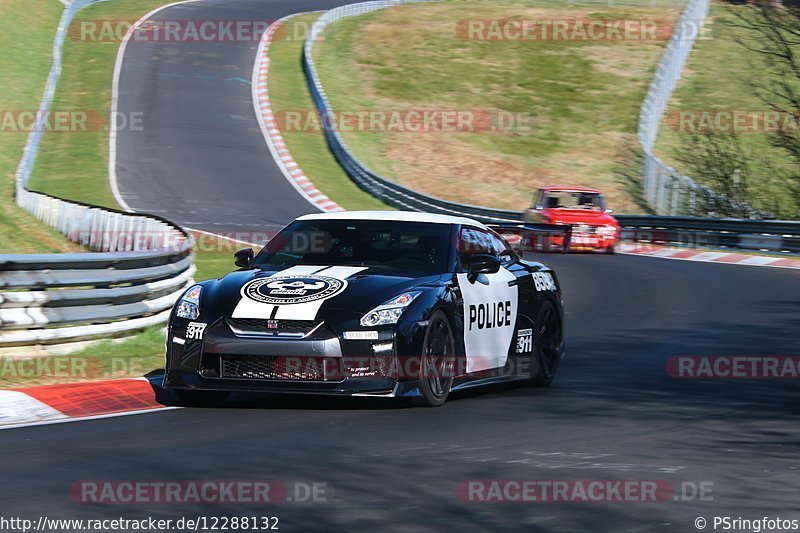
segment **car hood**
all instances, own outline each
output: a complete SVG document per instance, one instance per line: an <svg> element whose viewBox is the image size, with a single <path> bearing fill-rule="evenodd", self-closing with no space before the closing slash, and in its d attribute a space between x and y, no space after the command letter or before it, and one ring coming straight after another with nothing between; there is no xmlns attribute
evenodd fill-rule
<svg viewBox="0 0 800 533"><path fill-rule="evenodd" d="M604 212L598 211L579 209L551 209L546 212L547 216L551 219L553 223L573 224L577 224L581 223L591 225L601 225L608 224L617 226L619 224L614 217Z"/></svg>
<svg viewBox="0 0 800 533"><path fill-rule="evenodd" d="M256 269L233 272L220 279L208 283L204 288L202 305L218 316L245 318L278 318L304 320L326 319L330 315L340 314L344 312L362 315L393 297L412 289L439 286L443 275L393 270L381 268L366 268L356 271L360 267L334 267L317 272L297 274L299 270L295 267L281 271Z"/></svg>

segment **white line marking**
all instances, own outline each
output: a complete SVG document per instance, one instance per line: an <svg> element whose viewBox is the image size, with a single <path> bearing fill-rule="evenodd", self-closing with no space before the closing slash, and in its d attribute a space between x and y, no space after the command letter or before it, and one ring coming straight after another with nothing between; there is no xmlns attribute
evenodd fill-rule
<svg viewBox="0 0 800 533"><path fill-rule="evenodd" d="M198 229L189 228L185 228L187 231L201 233L207 235L216 237L238 243L253 247L259 248L264 246L264 244L259 244L241 240L219 234L211 232Z"/></svg>
<svg viewBox="0 0 800 533"><path fill-rule="evenodd" d="M177 5L195 2L200 0L183 0L162 6L151 11L139 19L126 33L118 49L115 64L112 83L112 98L110 114L108 179L110 188L115 199L123 210L133 213L134 211L124 199L119 189L116 171L117 147L117 135L116 120L118 105L119 82L124 55L130 37L139 25L152 17L161 11Z"/></svg>
<svg viewBox="0 0 800 533"><path fill-rule="evenodd" d="M688 258L678 257L674 257L666 255L655 255L648 253L642 253L630 251L618 251L618 254L659 259L664 259L680 261L701 262L716 265L731 265L738 266L761 267L778 268L794 270L800 269L800 260L798 260L798 265L781 265L771 264L772 261L776 261L782 258L773 258L771 262L762 264L755 261L723 262L724 261L713 261L706 259L696 259L703 254L698 254Z"/></svg>
<svg viewBox="0 0 800 533"><path fill-rule="evenodd" d="M125 416L153 413L163 411L183 409L183 407L174 406L166 407L141 410L129 411L117 413L111 413L81 417L67 418L16 424L12 425L0 426L0 431L8 429L13 429L67 423L95 420Z"/></svg>

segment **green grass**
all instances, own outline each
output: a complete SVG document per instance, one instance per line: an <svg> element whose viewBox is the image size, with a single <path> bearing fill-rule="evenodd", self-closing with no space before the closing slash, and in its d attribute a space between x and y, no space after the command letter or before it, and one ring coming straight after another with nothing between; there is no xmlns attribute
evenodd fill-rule
<svg viewBox="0 0 800 533"><path fill-rule="evenodd" d="M617 212L637 212L639 198L633 197L629 185L619 173L638 147L635 131L640 107L666 40L586 41L569 40L499 41L466 39L456 31L458 21L473 20L613 19L676 20L681 11L674 6L649 9L615 5L550 2L542 0L460 1L402 6L340 21L330 27L315 50L320 76L335 110L474 110L491 114L507 113L527 119L526 127L506 130L473 132L343 132L344 139L357 156L375 171L418 190L462 202L516 209L527 207L535 187L556 183L592 185L603 189Z"/></svg>
<svg viewBox="0 0 800 533"><path fill-rule="evenodd" d="M348 210L365 209L390 209L386 205L360 189L349 178L328 149L323 133L311 131L287 131L284 127L282 134L287 147L295 160L318 189L340 205ZM301 65L302 39L281 38L281 36L303 35L293 30L291 26L295 25L299 28L309 27L320 14L309 14L296 17L286 23L285 31L279 32L277 37L270 47L270 66L269 89L271 106L278 117L284 111L298 111L311 112L315 109Z"/></svg>
<svg viewBox="0 0 800 533"><path fill-rule="evenodd" d="M3 0L0 4L0 48L3 52L0 57L0 108L3 112L34 111L38 108L51 62L51 51L54 37L63 6L55 0L45 0L34 2L27 0ZM42 224L16 206L13 199L14 177L27 137L27 132L0 131L0 236L0 253L64 252L77 249L55 231Z"/></svg>
<svg viewBox="0 0 800 533"><path fill-rule="evenodd" d="M737 39L753 40L756 36L752 31L730 24L736 20L731 10L740 12L750 8L744 5L736 6L714 2L712 7L705 31L708 38L698 40L689 58L683 75L671 100L657 141L656 152L667 164L702 182L690 167L683 163L685 152L694 149L687 134L668 120L682 110L741 110L754 111L765 110L766 106L755 93L751 82L767 75L763 67L763 60L760 54L746 49ZM743 151L750 161L748 181L752 185L745 199L758 208L769 210L781 217L796 218L800 215L799 199L787 194L787 174L797 176L799 172L798 163L770 144L771 133L750 132L737 135Z"/></svg>
<svg viewBox="0 0 800 533"><path fill-rule="evenodd" d="M153 326L145 329L137 335L130 338L97 342L84 349L68 354L18 358L0 357L0 389L5 389L83 381L94 381L141 376L162 368L164 360L164 341L163 326Z"/></svg>

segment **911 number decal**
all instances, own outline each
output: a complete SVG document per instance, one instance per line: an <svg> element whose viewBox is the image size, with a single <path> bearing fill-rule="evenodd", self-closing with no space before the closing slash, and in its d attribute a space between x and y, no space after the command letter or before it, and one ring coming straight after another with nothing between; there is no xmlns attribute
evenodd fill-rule
<svg viewBox="0 0 800 533"><path fill-rule="evenodd" d="M207 323L191 322L187 325L186 334L186 338L192 340L202 340L204 332L207 326Z"/></svg>
<svg viewBox="0 0 800 533"><path fill-rule="evenodd" d="M549 272L536 272L532 274L536 290L539 291L554 291L557 289L552 274Z"/></svg>
<svg viewBox="0 0 800 533"><path fill-rule="evenodd" d="M520 329L517 336L516 353L520 354L525 353L531 353L533 350L533 329Z"/></svg>

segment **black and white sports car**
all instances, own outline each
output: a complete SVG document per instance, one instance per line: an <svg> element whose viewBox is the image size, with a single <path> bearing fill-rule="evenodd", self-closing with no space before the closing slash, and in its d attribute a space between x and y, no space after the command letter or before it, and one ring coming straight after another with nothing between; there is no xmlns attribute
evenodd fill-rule
<svg viewBox="0 0 800 533"><path fill-rule="evenodd" d="M304 215L279 232L256 256L250 248L235 253L235 264L242 268L219 279L201 282L188 289L174 307L168 327L165 384L185 402L221 401L230 391L247 391L389 397L412 396L423 405L442 405L451 390L503 380L526 380L541 387L551 384L564 352L562 298L556 273L543 264L525 261L493 229L468 218L408 212L350 212Z"/></svg>

